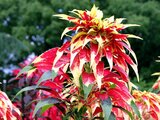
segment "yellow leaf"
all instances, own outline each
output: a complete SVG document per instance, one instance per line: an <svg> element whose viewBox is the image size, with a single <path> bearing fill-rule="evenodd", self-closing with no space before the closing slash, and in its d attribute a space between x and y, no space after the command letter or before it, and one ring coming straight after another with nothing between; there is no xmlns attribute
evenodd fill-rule
<svg viewBox="0 0 160 120"><path fill-rule="evenodd" d="M71 17L65 14L57 14L52 16L59 17L60 19L67 20L68 20L68 17Z"/></svg>
<svg viewBox="0 0 160 120"><path fill-rule="evenodd" d="M94 28L93 28L89 29L90 30L86 33L90 35L91 35L97 32L97 31L94 30Z"/></svg>
<svg viewBox="0 0 160 120"><path fill-rule="evenodd" d="M160 75L160 72L155 72L157 73L153 73L152 76L159 75Z"/></svg>
<svg viewBox="0 0 160 120"><path fill-rule="evenodd" d="M125 28L132 27L140 26L141 25L135 24L123 24L124 29Z"/></svg>
<svg viewBox="0 0 160 120"><path fill-rule="evenodd" d="M61 57L63 55L63 51L61 52L58 50L56 54L56 56L53 63L53 68L57 62Z"/></svg>
<svg viewBox="0 0 160 120"><path fill-rule="evenodd" d="M78 104L78 112L80 110L83 105L81 102Z"/></svg>
<svg viewBox="0 0 160 120"><path fill-rule="evenodd" d="M28 77L37 69L35 68L30 70L27 72L27 77Z"/></svg>
<svg viewBox="0 0 160 120"><path fill-rule="evenodd" d="M101 10L97 10L97 14L96 18L101 19L103 18L103 12Z"/></svg>
<svg viewBox="0 0 160 120"><path fill-rule="evenodd" d="M66 33L67 33L71 31L72 31L72 27L69 27L65 28L61 36L61 41L63 37Z"/></svg>
<svg viewBox="0 0 160 120"><path fill-rule="evenodd" d="M78 66L76 66L76 68L75 66L73 70L71 70L71 72L73 76L73 82L76 86L80 87L79 78L81 74L81 71L80 71Z"/></svg>
<svg viewBox="0 0 160 120"><path fill-rule="evenodd" d="M89 42L93 39L85 37L85 39L84 39L82 48Z"/></svg>
<svg viewBox="0 0 160 120"><path fill-rule="evenodd" d="M94 5L91 10L90 15L90 16L94 18L95 16L96 18L97 11L97 7Z"/></svg>
<svg viewBox="0 0 160 120"><path fill-rule="evenodd" d="M81 20L79 19L65 14L57 14L52 16L58 17L63 20L66 20L70 22L76 23Z"/></svg>
<svg viewBox="0 0 160 120"><path fill-rule="evenodd" d="M96 38L97 41L99 45L98 46L98 52L99 50L99 49L103 47L103 42L104 42L101 36L99 34Z"/></svg>
<svg viewBox="0 0 160 120"><path fill-rule="evenodd" d="M79 10L75 9L71 11L70 12L75 14L81 18L81 15L85 12L83 10Z"/></svg>
<svg viewBox="0 0 160 120"><path fill-rule="evenodd" d="M137 66L138 65L134 64L132 65L131 63L131 66L133 69L136 75L138 82L139 80L139 76Z"/></svg>
<svg viewBox="0 0 160 120"><path fill-rule="evenodd" d="M120 24L122 21L126 19L127 18L119 18L115 20L116 24Z"/></svg>
<svg viewBox="0 0 160 120"><path fill-rule="evenodd" d="M43 60L43 57L42 59L40 55L39 57L38 57L31 63L34 63L32 64L37 63Z"/></svg>
<svg viewBox="0 0 160 120"><path fill-rule="evenodd" d="M130 92L132 89L133 88L138 89L138 87L130 81L128 82L129 90Z"/></svg>
<svg viewBox="0 0 160 120"><path fill-rule="evenodd" d="M78 32L77 34L72 37L71 43L72 45L74 41L79 37L87 34L88 33L81 31L83 32Z"/></svg>
<svg viewBox="0 0 160 120"><path fill-rule="evenodd" d="M104 19L106 20L110 22L110 23L114 22L114 16L111 16L111 17Z"/></svg>
<svg viewBox="0 0 160 120"><path fill-rule="evenodd" d="M130 34L126 34L128 38L135 38L143 40L141 37Z"/></svg>
<svg viewBox="0 0 160 120"><path fill-rule="evenodd" d="M73 51L82 46L83 46L83 42L80 37L79 40L73 44L71 46L71 51Z"/></svg>

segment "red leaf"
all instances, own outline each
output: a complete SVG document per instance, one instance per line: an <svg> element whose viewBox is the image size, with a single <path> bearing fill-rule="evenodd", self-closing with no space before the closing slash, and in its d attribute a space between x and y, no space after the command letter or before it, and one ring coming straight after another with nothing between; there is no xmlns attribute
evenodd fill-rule
<svg viewBox="0 0 160 120"><path fill-rule="evenodd" d="M90 50L86 47L85 47L82 49L81 50L79 54L79 58L82 59L83 59L87 62L91 61L90 60Z"/></svg>
<svg viewBox="0 0 160 120"><path fill-rule="evenodd" d="M130 57L125 53L119 51L117 54L118 54L127 61L128 64L132 64L133 66L134 63Z"/></svg>
<svg viewBox="0 0 160 120"><path fill-rule="evenodd" d="M159 120L158 116L156 115L160 113L156 113L154 110L150 112L151 115L154 120Z"/></svg>
<svg viewBox="0 0 160 120"><path fill-rule="evenodd" d="M107 99L109 95L107 94L107 90L105 93L104 91L102 92L99 91L95 93L95 96L101 100L106 100Z"/></svg>
<svg viewBox="0 0 160 120"><path fill-rule="evenodd" d="M60 52L64 51L68 49L70 45L70 41L67 41L67 42L63 44L64 45L60 47L59 50Z"/></svg>
<svg viewBox="0 0 160 120"><path fill-rule="evenodd" d="M34 66L38 69L41 70L51 70L53 65L53 62L56 56L56 51L57 53L58 48L53 48L45 52L38 57L33 61Z"/></svg>
<svg viewBox="0 0 160 120"><path fill-rule="evenodd" d="M107 91L109 96L112 96L110 97L118 100L121 100L125 101L125 102L131 98L132 98L132 97L129 92L130 91L126 92L123 91L119 88L120 89L116 88L112 88ZM118 101L120 102L122 101Z"/></svg>
<svg viewBox="0 0 160 120"><path fill-rule="evenodd" d="M93 42L90 43L91 55L92 53L96 55L97 55L98 51L98 44L92 43Z"/></svg>
<svg viewBox="0 0 160 120"><path fill-rule="evenodd" d="M115 64L122 68L125 72L126 71L127 74L129 70L129 69L127 64L125 60L125 59L120 56L117 57L119 58L114 58L114 60L113 60Z"/></svg>
<svg viewBox="0 0 160 120"><path fill-rule="evenodd" d="M99 88L101 88L102 80L102 79L104 76L103 77L104 73L104 64L101 60L96 67L96 73L94 73L95 75L96 80Z"/></svg>
<svg viewBox="0 0 160 120"><path fill-rule="evenodd" d="M109 64L110 68L110 70L112 70L113 64L113 56L112 49L110 47L106 47L108 48L103 49L104 52Z"/></svg>
<svg viewBox="0 0 160 120"><path fill-rule="evenodd" d="M129 80L127 73L120 67L116 65L112 68L115 69L121 76L123 81L124 80L126 82L130 81Z"/></svg>
<svg viewBox="0 0 160 120"><path fill-rule="evenodd" d="M102 80L105 82L110 82L114 83L114 84L125 92L128 92L128 89L124 81L117 79L113 77L106 77Z"/></svg>
<svg viewBox="0 0 160 120"><path fill-rule="evenodd" d="M96 72L98 76L103 76L104 72L104 64L101 60L96 67Z"/></svg>
<svg viewBox="0 0 160 120"><path fill-rule="evenodd" d="M113 37L114 40L118 39L122 39L122 40L127 38L127 35L123 34L114 34Z"/></svg>
<svg viewBox="0 0 160 120"><path fill-rule="evenodd" d="M102 112L102 108L98 107L97 106L94 112L93 115L94 116L98 115L97 114Z"/></svg>
<svg viewBox="0 0 160 120"><path fill-rule="evenodd" d="M61 91L62 90L62 86L54 82L50 81L46 81L42 83L42 85L50 88L53 90L57 91Z"/></svg>
<svg viewBox="0 0 160 120"><path fill-rule="evenodd" d="M87 86L93 83L94 83L95 79L94 74L92 73L83 72L82 75L82 80L83 84L85 84Z"/></svg>

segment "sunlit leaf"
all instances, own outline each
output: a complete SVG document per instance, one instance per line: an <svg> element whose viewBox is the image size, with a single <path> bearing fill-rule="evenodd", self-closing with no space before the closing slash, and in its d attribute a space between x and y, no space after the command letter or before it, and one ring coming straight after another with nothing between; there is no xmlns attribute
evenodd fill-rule
<svg viewBox="0 0 160 120"><path fill-rule="evenodd" d="M123 24L124 28L132 27L137 26L141 26L137 24L124 24L124 26Z"/></svg>
<svg viewBox="0 0 160 120"><path fill-rule="evenodd" d="M41 108L41 114L42 114L51 107L54 106L53 104L49 104L44 106Z"/></svg>
<svg viewBox="0 0 160 120"><path fill-rule="evenodd" d="M29 66L25 66L18 74L17 77L18 77L23 74L28 72L35 67L31 66L30 64Z"/></svg>
<svg viewBox="0 0 160 120"><path fill-rule="evenodd" d="M67 33L73 30L73 28L72 27L69 27L65 28L61 36L61 41L63 37L66 33Z"/></svg>
<svg viewBox="0 0 160 120"><path fill-rule="evenodd" d="M56 76L57 75L52 69L51 71L47 71L43 73L43 74L38 81L37 86L37 88L40 84L40 83L45 81L51 79L53 80Z"/></svg>
<svg viewBox="0 0 160 120"><path fill-rule="evenodd" d="M142 38L134 35L128 34L126 34L128 38L136 38L142 40L144 40Z"/></svg>

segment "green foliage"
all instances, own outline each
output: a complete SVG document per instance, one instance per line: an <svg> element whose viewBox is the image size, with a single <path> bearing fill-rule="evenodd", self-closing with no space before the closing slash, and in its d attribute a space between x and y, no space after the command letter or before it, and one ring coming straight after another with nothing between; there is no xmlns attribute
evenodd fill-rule
<svg viewBox="0 0 160 120"><path fill-rule="evenodd" d="M29 65L30 66L26 66L18 73L17 77L18 77L23 74L28 72L29 70L33 69L33 66Z"/></svg>
<svg viewBox="0 0 160 120"><path fill-rule="evenodd" d="M112 102L109 96L108 99L102 101L102 107L104 114L104 118L105 120L109 120L109 118L111 114L112 108Z"/></svg>
<svg viewBox="0 0 160 120"><path fill-rule="evenodd" d="M69 2L66 0L65 1L59 0L60 1L54 0L4 0L0 0L0 32L6 33L14 37L6 37L5 39L1 39L1 34L0 37L0 57L1 55L0 64L0 70L1 74L0 75L0 79L10 79L5 77L11 77L5 74L1 69L7 68L7 70L12 62L12 65L17 65L21 60L26 58L26 56L34 51L35 54L39 54L48 49L53 47L60 46L62 42L64 41L60 40L60 36L65 26L70 23L65 22L64 24L61 24L58 19L54 19L52 16L53 14L62 13L66 13L70 10L74 8L80 9L81 8L86 9L91 8L92 4L89 0L87 2L86 0L76 1L72 0ZM9 56L13 51L15 55L15 57L10 59Z"/></svg>
<svg viewBox="0 0 160 120"><path fill-rule="evenodd" d="M53 71L47 71L46 73L45 71L38 81L37 86L37 88L40 84L40 83L50 79L54 80L53 79L58 75Z"/></svg>
<svg viewBox="0 0 160 120"><path fill-rule="evenodd" d="M91 3L90 1L82 0L75 3L75 1L73 0L69 2L67 0L63 1L52 0L52 1L48 0L44 2L43 0L30 0L32 1L24 0L23 1L17 0L14 1L10 0L0 0L0 5L2 9L0 15L0 20L2 21L0 24L0 31L1 31L12 34L13 35L17 38L23 41L29 40L27 41L33 42L34 46L41 46L41 49L39 49L35 48L36 52L40 53L47 49L50 47L60 46L61 42L59 39L60 37L60 33L63 31L64 25L59 23L59 20L55 19L53 21L52 15L58 13L65 13L70 10L74 8L78 8L79 9L81 8L86 9L91 7Z"/></svg>
<svg viewBox="0 0 160 120"><path fill-rule="evenodd" d="M131 102L131 106L135 113L140 119L141 120L141 116L137 106L133 100Z"/></svg>
<svg viewBox="0 0 160 120"><path fill-rule="evenodd" d="M57 99L55 99L51 97L52 98L48 98L44 100L39 101L36 106L33 113L33 118L34 118L36 113L37 113L40 108L42 108L43 112L42 110L42 113L50 107L54 105L52 104L55 104L61 102Z"/></svg>
<svg viewBox="0 0 160 120"><path fill-rule="evenodd" d="M8 34L2 33L0 33L0 53L1 57L0 61L0 65L9 64L7 63L11 60L12 62L21 56L21 54L25 51L29 51L27 45L26 47L23 43L12 36Z"/></svg>

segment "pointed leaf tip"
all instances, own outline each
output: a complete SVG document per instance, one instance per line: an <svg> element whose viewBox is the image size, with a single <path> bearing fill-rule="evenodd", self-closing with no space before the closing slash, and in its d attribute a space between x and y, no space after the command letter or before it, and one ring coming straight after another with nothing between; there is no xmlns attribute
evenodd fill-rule
<svg viewBox="0 0 160 120"><path fill-rule="evenodd" d="M50 104L55 104L61 102L57 99L53 98L49 98L39 101L35 107L33 114L32 118L33 117L34 119L34 117L40 108L44 107L45 106L52 105Z"/></svg>
<svg viewBox="0 0 160 120"><path fill-rule="evenodd" d="M38 81L37 86L37 88L40 84L40 83L50 79L54 79L55 78L57 74L52 70L51 71L47 71L43 73L43 74Z"/></svg>
<svg viewBox="0 0 160 120"><path fill-rule="evenodd" d="M133 110L140 119L141 120L141 116L137 106L133 100L132 99L131 103L130 103Z"/></svg>
<svg viewBox="0 0 160 120"><path fill-rule="evenodd" d="M16 77L17 78L21 75L28 72L30 70L34 68L33 66L29 65L27 66L26 66L20 71Z"/></svg>
<svg viewBox="0 0 160 120"><path fill-rule="evenodd" d="M127 37L130 38L135 38L137 39L144 40L140 37L135 35L129 34L127 34Z"/></svg>

